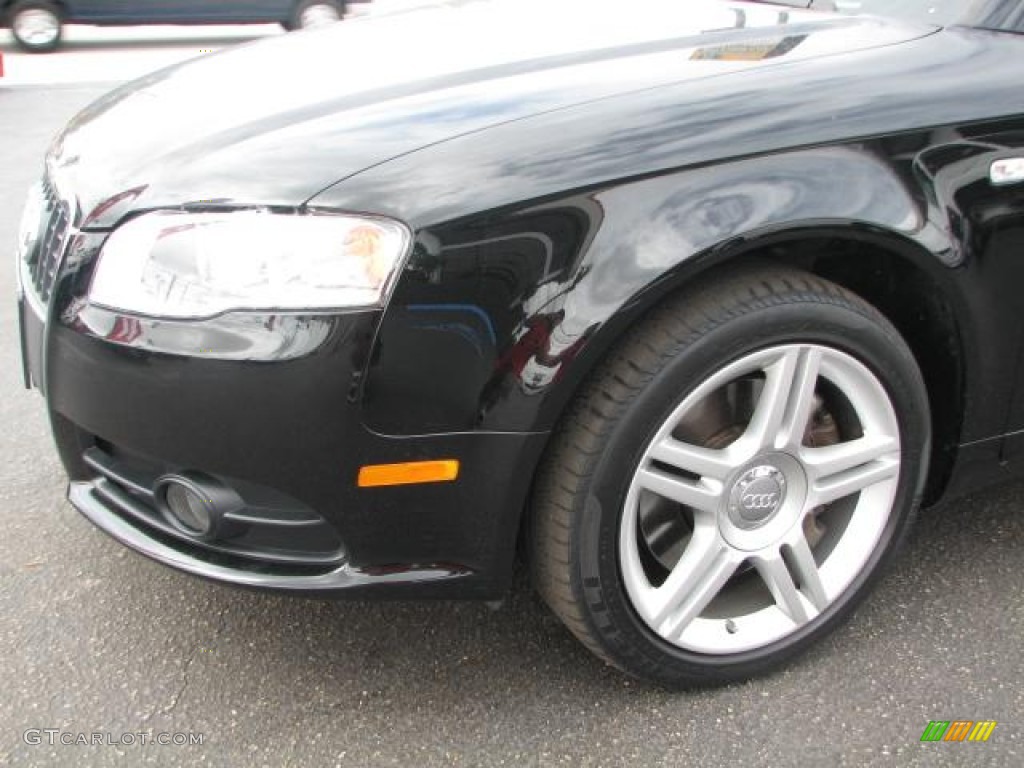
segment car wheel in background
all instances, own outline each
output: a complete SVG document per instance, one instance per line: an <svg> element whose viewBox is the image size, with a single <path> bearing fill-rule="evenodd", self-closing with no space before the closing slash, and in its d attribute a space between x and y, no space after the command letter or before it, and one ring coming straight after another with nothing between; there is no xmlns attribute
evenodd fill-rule
<svg viewBox="0 0 1024 768"><path fill-rule="evenodd" d="M546 602L593 652L633 675L674 687L745 679L772 669L833 629L864 596L909 527L919 500L928 458L930 420L924 383L912 354L896 330L868 304L832 283L795 270L761 266L727 273L674 295L629 333L587 385L558 430L537 486L530 535L534 581Z"/></svg>
<svg viewBox="0 0 1024 768"><path fill-rule="evenodd" d="M9 11L9 24L16 43L24 50L37 53L53 51L58 45L62 35L62 21L59 7L53 3L42 0L24 0L14 4Z"/></svg>
<svg viewBox="0 0 1024 768"><path fill-rule="evenodd" d="M291 16L284 25L286 29L291 30L322 27L341 21L344 15L344 3L331 0L302 0L296 4Z"/></svg>

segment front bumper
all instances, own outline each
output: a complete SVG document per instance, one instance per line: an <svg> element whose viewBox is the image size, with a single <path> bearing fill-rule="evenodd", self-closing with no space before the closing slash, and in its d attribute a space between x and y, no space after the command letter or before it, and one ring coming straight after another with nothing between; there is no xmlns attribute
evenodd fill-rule
<svg viewBox="0 0 1024 768"><path fill-rule="evenodd" d="M377 434L363 426L361 385L380 318L379 310L307 319L318 329L301 343L267 343L279 332L294 341L295 319L284 316L249 317L242 325L164 324L121 318L118 323L96 323L83 299L101 234L77 233L71 243L43 312L38 302L20 301L21 332L27 378L45 393L58 450L70 477L69 499L92 523L137 552L189 573L232 584L297 592L344 594L374 592L421 597L497 597L506 587L511 574L519 521L545 435L477 432L400 437ZM247 518L302 517L305 531L280 520L236 530L227 541L201 541L163 524L149 483L163 474L198 471L237 490L249 506ZM355 482L361 465L458 458L462 471L455 482L359 489ZM443 387L445 382L423 382L423 388Z"/></svg>
<svg viewBox="0 0 1024 768"><path fill-rule="evenodd" d="M262 571L245 565L220 563L201 557L197 551L187 552L181 547L164 541L158 536L118 514L92 482L71 482L69 488L69 500L89 520L124 545L152 559L180 570L214 580L242 586L304 592L317 592L346 590L383 585L392 577L395 583L414 581L421 584L458 578L470 573L444 567L405 569L393 574L355 567L343 561L321 572L284 574Z"/></svg>

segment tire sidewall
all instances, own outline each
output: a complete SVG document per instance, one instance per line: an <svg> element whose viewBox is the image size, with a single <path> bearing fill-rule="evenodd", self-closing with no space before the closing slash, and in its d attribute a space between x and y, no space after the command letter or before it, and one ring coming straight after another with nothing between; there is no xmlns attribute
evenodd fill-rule
<svg viewBox="0 0 1024 768"><path fill-rule="evenodd" d="M601 645L630 672L662 681L675 679L687 682L706 677L709 682L749 678L795 655L843 620L869 590L907 533L922 491L929 445L930 426L924 385L910 351L895 331L882 320L850 306L823 303L818 302L788 302L732 317L697 338L684 341L680 348L623 409L593 470L577 520L579 526L572 557L578 598L587 605L586 615ZM759 649L728 655L700 654L674 646L657 635L636 614L622 580L619 559L619 533L626 496L635 471L650 440L685 395L724 366L762 348L794 343L820 344L846 352L867 366L883 385L893 405L900 429L901 471L891 513L875 549L851 584L822 614L792 634Z"/></svg>

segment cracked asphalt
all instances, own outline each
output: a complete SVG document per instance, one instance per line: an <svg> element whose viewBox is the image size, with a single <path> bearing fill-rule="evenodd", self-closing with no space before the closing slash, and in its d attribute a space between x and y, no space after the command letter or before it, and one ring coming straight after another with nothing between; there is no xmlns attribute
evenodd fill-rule
<svg viewBox="0 0 1024 768"><path fill-rule="evenodd" d="M178 574L127 551L90 526L64 501L65 481L48 433L42 399L22 388L14 314L12 258L0 259L0 515L0 764L33 766L181 765L250 766L620 766L937 766L1019 766L1024 764L1024 655L1024 483L949 502L924 514L899 564L850 623L796 663L769 678L727 688L672 694L630 681L591 658L532 595L523 577L498 612L475 603L321 602L236 591ZM13 90L0 85L0 244L10 254L25 188L40 173L42 152L59 125L103 90L100 86ZM29 745L24 732L33 728L85 734L202 733L203 745ZM994 719L999 723L985 744L920 744L920 734L932 719Z"/></svg>

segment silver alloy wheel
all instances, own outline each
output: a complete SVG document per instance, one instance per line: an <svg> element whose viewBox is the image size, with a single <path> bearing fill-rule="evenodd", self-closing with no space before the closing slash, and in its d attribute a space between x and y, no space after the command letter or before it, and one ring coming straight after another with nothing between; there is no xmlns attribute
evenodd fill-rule
<svg viewBox="0 0 1024 768"><path fill-rule="evenodd" d="M43 9L31 8L18 13L13 21L13 30L17 38L32 47L43 47L51 45L58 38L60 30L60 19L51 12Z"/></svg>
<svg viewBox="0 0 1024 768"><path fill-rule="evenodd" d="M326 26L337 22L341 20L341 15L336 6L329 3L317 3L309 6L303 9L300 15L299 20L301 28L313 28Z"/></svg>
<svg viewBox="0 0 1024 768"><path fill-rule="evenodd" d="M890 517L900 475L899 425L889 397L877 377L858 360L833 348L806 344L777 346L750 354L712 375L676 407L647 446L628 490L619 531L619 560L626 593L643 622L666 641L686 650L708 654L729 654L761 648L795 632L826 610L867 566ZM712 398L735 387L738 381L756 387L744 418L726 444L695 444L681 436L687 423ZM652 563L650 531L644 527L646 509L667 504L686 525L672 547L660 548L661 565ZM809 445L808 426L822 406L822 392L841 414L846 433L827 445Z"/></svg>

